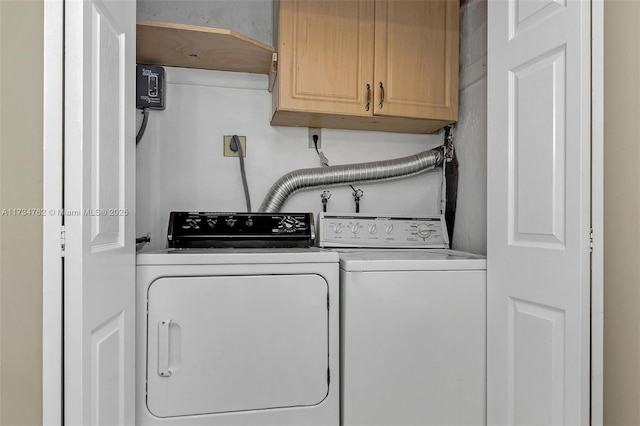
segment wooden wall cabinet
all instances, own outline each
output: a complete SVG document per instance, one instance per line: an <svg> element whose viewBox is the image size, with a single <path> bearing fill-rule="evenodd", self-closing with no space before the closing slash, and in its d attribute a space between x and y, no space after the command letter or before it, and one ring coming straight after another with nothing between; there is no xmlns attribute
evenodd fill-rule
<svg viewBox="0 0 640 426"><path fill-rule="evenodd" d="M305 0L281 0L274 5L276 44L278 55L278 74L273 93L273 110L272 125L300 126L419 133L431 133L457 120L458 98L459 0L362 0L340 1Z"/></svg>

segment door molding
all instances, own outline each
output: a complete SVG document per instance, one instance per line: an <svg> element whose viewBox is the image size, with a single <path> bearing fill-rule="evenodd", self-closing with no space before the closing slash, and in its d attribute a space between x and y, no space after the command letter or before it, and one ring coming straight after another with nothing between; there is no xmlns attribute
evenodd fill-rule
<svg viewBox="0 0 640 426"><path fill-rule="evenodd" d="M64 9L63 0L44 0L44 32L43 139L43 308L42 367L42 424L54 426L62 425L63 354L62 349L63 338L62 325L62 267L61 248L63 159L63 17Z"/></svg>
<svg viewBox="0 0 640 426"><path fill-rule="evenodd" d="M591 171L592 175L591 190L591 221L593 233L593 242L591 280L591 399L591 426L603 426L603 388L604 316L604 273L603 268L604 256L604 220L603 216L604 200L604 4L603 0L592 0L591 5L591 90L591 152Z"/></svg>

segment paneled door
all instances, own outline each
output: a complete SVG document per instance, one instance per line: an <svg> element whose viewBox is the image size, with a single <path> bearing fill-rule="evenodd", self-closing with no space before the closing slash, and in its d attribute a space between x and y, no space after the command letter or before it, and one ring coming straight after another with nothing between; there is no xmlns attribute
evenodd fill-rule
<svg viewBox="0 0 640 426"><path fill-rule="evenodd" d="M488 12L488 241L487 256L488 278L488 395L487 418L490 425L589 425L590 315L590 243L591 55L591 2L572 0L535 1L527 0L489 1Z"/></svg>
<svg viewBox="0 0 640 426"><path fill-rule="evenodd" d="M64 188L65 224L64 301L64 415L66 425L115 425L134 424L135 312L135 237L134 233L135 171L135 28L136 0L65 1L65 27Z"/></svg>

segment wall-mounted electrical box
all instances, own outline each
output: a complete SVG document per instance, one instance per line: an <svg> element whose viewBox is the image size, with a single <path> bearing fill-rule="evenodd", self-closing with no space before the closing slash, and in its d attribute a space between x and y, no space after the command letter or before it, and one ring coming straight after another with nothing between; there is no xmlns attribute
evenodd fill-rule
<svg viewBox="0 0 640 426"><path fill-rule="evenodd" d="M136 99L138 109L147 108L161 110L165 110L165 71L163 67L159 66L137 64Z"/></svg>

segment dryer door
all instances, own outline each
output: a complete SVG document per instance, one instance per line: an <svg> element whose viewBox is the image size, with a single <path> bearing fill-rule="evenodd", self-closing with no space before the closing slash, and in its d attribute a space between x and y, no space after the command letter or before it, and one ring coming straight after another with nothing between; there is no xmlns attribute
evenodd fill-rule
<svg viewBox="0 0 640 426"><path fill-rule="evenodd" d="M295 275L177 277L160 278L150 286L148 294L147 408L157 417L167 417L314 405L320 403L328 394L328 284L321 276L312 274Z"/></svg>

